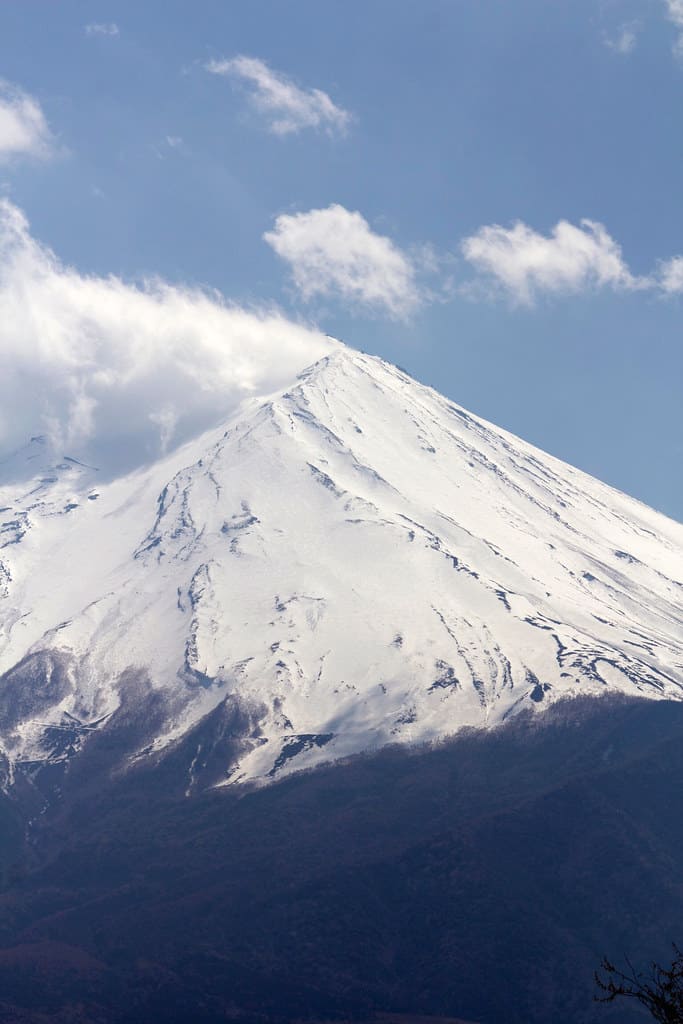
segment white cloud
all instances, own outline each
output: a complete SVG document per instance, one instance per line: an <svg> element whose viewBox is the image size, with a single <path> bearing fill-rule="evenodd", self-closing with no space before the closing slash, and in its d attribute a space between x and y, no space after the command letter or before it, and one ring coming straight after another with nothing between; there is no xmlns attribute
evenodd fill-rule
<svg viewBox="0 0 683 1024"><path fill-rule="evenodd" d="M673 23L679 31L679 33L673 47L674 54L679 58L683 59L683 0L665 0L669 20Z"/></svg>
<svg viewBox="0 0 683 1024"><path fill-rule="evenodd" d="M115 23L91 23L85 26L85 33L90 36L99 36L116 37L120 35L120 31L118 25Z"/></svg>
<svg viewBox="0 0 683 1024"><path fill-rule="evenodd" d="M519 221L509 229L499 225L486 226L461 242L463 256L479 271L492 278L520 303L531 304L538 293L575 293L593 287L608 287L623 289L646 287L650 281L632 276L623 258L620 247L601 224L584 218L578 226L561 220L546 237Z"/></svg>
<svg viewBox="0 0 683 1024"><path fill-rule="evenodd" d="M290 267L295 286L306 300L318 295L338 295L368 308L381 310L395 318L405 318L419 306L423 297L416 281L416 267L412 260L387 237L374 233L362 215L334 203L326 209L316 209L292 215L284 214L277 217L273 230L265 233L263 238Z"/></svg>
<svg viewBox="0 0 683 1024"><path fill-rule="evenodd" d="M329 352L336 344L317 331L287 320L276 312L247 311L227 304L219 295L157 281L136 286L114 277L89 277L61 264L53 253L31 237L26 219L16 205L0 199L0 452L6 453L22 444L32 433L48 433L58 456L70 454L101 465L109 473L129 468L227 417L246 396L266 393L289 383L302 368Z"/></svg>
<svg viewBox="0 0 683 1024"><path fill-rule="evenodd" d="M659 266L658 283L659 287L664 293L669 295L683 293L683 256L676 256L667 261L663 261Z"/></svg>
<svg viewBox="0 0 683 1024"><path fill-rule="evenodd" d="M15 85L0 78L0 163L6 163L16 157L24 156L42 159L49 158L54 152L54 140L41 107L36 99Z"/></svg>
<svg viewBox="0 0 683 1024"><path fill-rule="evenodd" d="M237 78L244 82L252 89L251 100L255 108L267 117L270 131L279 135L293 134L307 128L323 129L330 133L345 133L351 120L351 115L332 101L328 94L318 89L302 89L288 77L271 69L264 61L254 57L238 56L231 59L209 61L205 66L208 71L215 74Z"/></svg>
<svg viewBox="0 0 683 1024"><path fill-rule="evenodd" d="M605 37L605 45L614 52L627 57L636 47L640 26L638 22L632 21L621 26L614 37Z"/></svg>

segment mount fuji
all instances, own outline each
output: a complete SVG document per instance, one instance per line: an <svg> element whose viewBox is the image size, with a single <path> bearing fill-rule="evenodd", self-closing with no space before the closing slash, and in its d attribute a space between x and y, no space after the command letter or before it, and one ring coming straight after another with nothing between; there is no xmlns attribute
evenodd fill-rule
<svg viewBox="0 0 683 1024"><path fill-rule="evenodd" d="M0 465L0 748L5 790L21 775L62 774L95 753L111 772L172 759L184 792L278 779L292 772L394 744L430 744L470 727L489 730L525 711L540 715L558 700L617 693L657 701L683 700L683 526L466 411L396 367L341 345L305 371L285 391L245 404L231 420L128 476L103 482L97 469L66 456L55 465L45 438L36 437Z"/></svg>

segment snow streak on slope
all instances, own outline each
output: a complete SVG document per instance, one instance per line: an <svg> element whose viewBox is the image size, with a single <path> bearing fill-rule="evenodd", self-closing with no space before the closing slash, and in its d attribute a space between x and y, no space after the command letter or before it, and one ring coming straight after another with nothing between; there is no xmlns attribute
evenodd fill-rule
<svg viewBox="0 0 683 1024"><path fill-rule="evenodd" d="M175 750L182 737L191 744L186 786L271 776L392 742L415 742L446 736L464 726L494 726L522 709L542 709L561 696L619 691L635 696L677 700L683 698L682 527L665 517L464 411L389 364L341 347L305 372L289 390L250 407L219 431L205 435L161 462L96 490L96 471L69 461L25 484L16 466L37 455L32 444L4 473L14 481L0 487L0 739L11 768L69 759L119 715L132 693L155 698L146 740L134 757ZM227 726L224 710L232 702L244 710L241 756L219 763Z"/></svg>

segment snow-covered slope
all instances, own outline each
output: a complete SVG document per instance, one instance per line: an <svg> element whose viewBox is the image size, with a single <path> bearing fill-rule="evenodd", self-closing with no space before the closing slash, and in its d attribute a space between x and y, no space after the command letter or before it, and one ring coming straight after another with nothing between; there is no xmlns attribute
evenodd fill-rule
<svg viewBox="0 0 683 1024"><path fill-rule="evenodd" d="M523 709L541 710L563 695L614 692L656 699L683 699L683 527L463 410L393 366L343 347L304 372L288 391L247 407L231 422L141 472L98 486L97 471L69 459L52 468L43 464L41 438L0 466L0 742L11 768L76 757L94 732L105 730L134 694L152 701L145 743L125 755L137 759L174 750L197 735L187 773L188 793L212 758L212 783L268 777L391 742L415 742L446 736L464 726L493 726ZM231 702L247 710L240 757L216 766L217 732L200 728Z"/></svg>

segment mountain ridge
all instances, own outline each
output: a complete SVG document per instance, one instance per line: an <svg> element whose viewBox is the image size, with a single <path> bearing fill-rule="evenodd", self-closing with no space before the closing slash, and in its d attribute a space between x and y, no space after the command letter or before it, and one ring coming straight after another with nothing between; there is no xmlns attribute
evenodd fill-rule
<svg viewBox="0 0 683 1024"><path fill-rule="evenodd" d="M202 734L183 767L189 793L207 786L270 778L387 744L437 740L466 726L495 726L525 708L540 709L562 697L610 692L667 700L683 699L682 526L461 408L393 366L341 346L302 373L292 385L263 400L252 400L231 420L149 467L109 483L71 458L33 481L0 486L0 738L10 783L16 768L33 773L44 765L67 765L95 743L95 735L125 721L131 735L117 755L117 768L169 753L196 731Z"/></svg>

